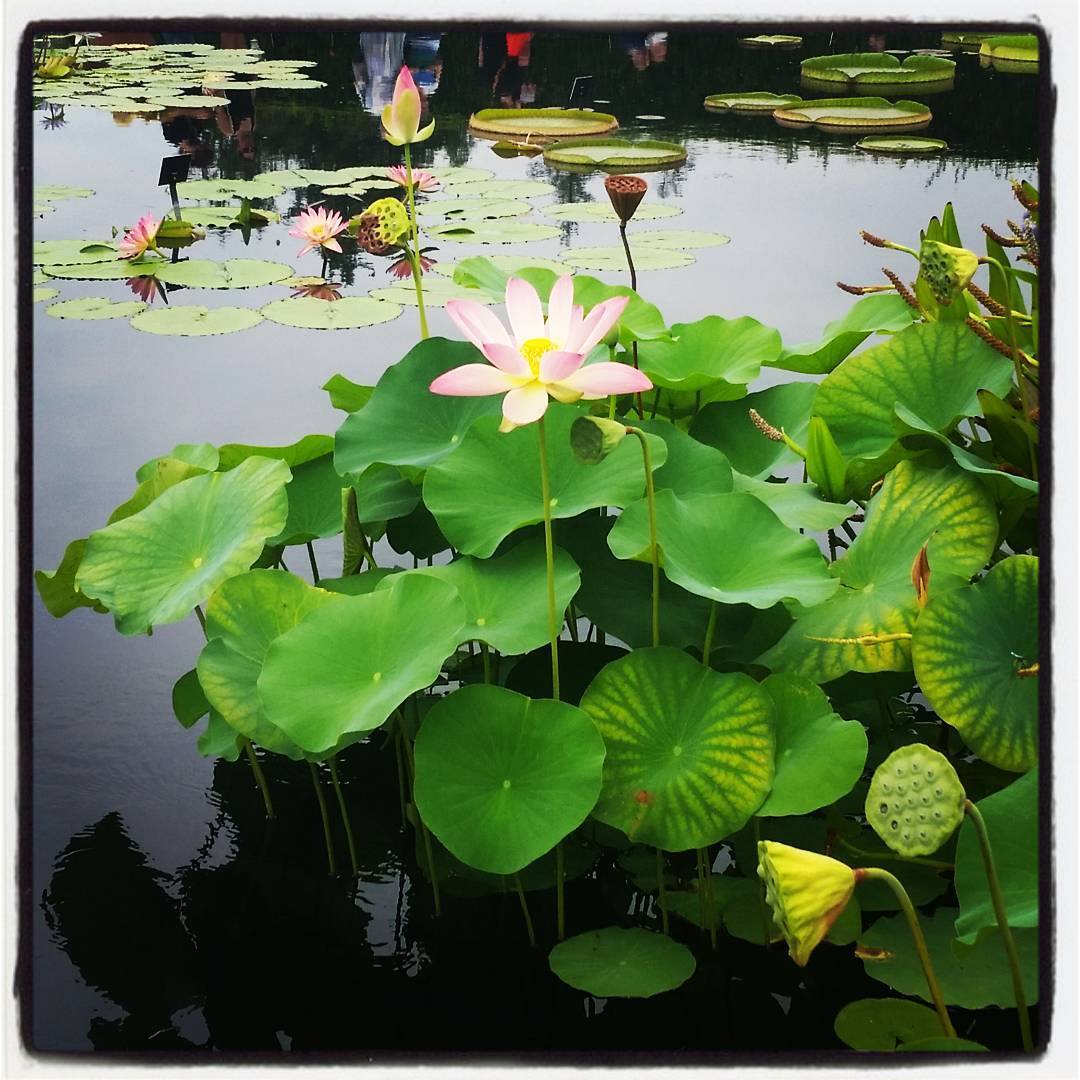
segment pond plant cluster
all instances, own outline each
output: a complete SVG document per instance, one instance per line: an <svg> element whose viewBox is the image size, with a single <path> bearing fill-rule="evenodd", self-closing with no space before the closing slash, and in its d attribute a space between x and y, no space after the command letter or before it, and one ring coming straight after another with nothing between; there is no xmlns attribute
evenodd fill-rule
<svg viewBox="0 0 1080 1080"><path fill-rule="evenodd" d="M836 1036L855 1050L983 1050L956 1014L1006 1009L1011 1046L1035 1048L1029 1008L1037 1004L1039 664L1038 604L1039 198L1031 184L1014 184L1020 222L983 226L982 255L962 241L951 205L910 238L861 237L883 252L883 281L839 286L858 299L813 342L785 346L779 332L747 316L671 324L637 289L637 271L654 255L718 241L712 233L628 238L631 219L664 216L633 169L634 143L603 153L587 138L570 164L606 169L610 206L562 204L550 216L609 219L621 242L573 264L469 257L434 277L420 238L503 229L531 181L492 181L467 169L415 170L411 150L434 130L406 68L381 121L404 164L186 184L180 194L242 205L183 207L171 220L145 215L116 242L48 241L34 248L47 277L135 278L209 289L286 282L296 294L261 309L131 306L94 298L53 304L55 317L127 317L148 332L218 334L268 318L304 328L357 328L416 307L420 340L370 387L336 374L324 387L344 418L334 434L308 434L280 446L181 444L138 467L134 492L96 532L70 543L57 570L35 574L41 600L55 617L88 606L131 636L195 616L206 641L172 691L175 714L204 755L245 763L269 819L276 813L267 756L306 764L320 809L329 873L347 873L333 844L326 780L334 792L353 877L361 868L337 759L374 735L392 746L403 823L415 831L417 860L437 915L469 886L503 891L520 908L522 942L547 951L551 976L594 998L655 996L684 984L724 933L768 949L782 940L794 965L807 966L818 948L853 950L885 995L848 1003L835 1018ZM296 216L289 236L323 257L323 274L305 279L286 264L171 260L160 248L193 242L203 227L266 227L275 215L252 207L281 183L365 198L352 218L318 203ZM565 883L588 880L598 860L613 857L650 901L650 925L576 927ZM325 270L344 242L392 262L400 282L373 297L342 298ZM340 574L321 573L312 542L341 536ZM430 304L444 304L460 337L430 337L425 314ZM206 54L190 47L168 86L179 91ZM630 288L568 269L623 267ZM533 919L537 892L555 896L551 925ZM528 137L486 115L491 138ZM239 55L231 71L281 77ZM412 567L376 561L380 539ZM768 389L746 392L764 369L777 377ZM286 567L305 548L310 576ZM458 199L424 201L445 184ZM39 190L43 201L87 192Z"/></svg>

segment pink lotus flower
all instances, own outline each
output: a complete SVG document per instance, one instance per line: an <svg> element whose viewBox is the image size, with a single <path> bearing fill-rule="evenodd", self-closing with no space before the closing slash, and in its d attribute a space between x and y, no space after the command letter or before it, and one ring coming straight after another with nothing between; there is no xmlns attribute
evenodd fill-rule
<svg viewBox="0 0 1080 1080"><path fill-rule="evenodd" d="M150 275L127 278L126 283L134 294L147 304L152 303L157 295L158 287L155 277Z"/></svg>
<svg viewBox="0 0 1080 1080"><path fill-rule="evenodd" d="M421 192L433 192L439 190L440 182L431 171L415 168L412 172L412 182L415 189ZM408 189L408 172L404 166L393 166L387 168L387 177L404 188Z"/></svg>
<svg viewBox="0 0 1080 1080"><path fill-rule="evenodd" d="M402 66L396 81L392 102L382 110L382 123L384 138L393 145L398 146L424 141L430 137L434 130L434 120L421 130L419 124L422 109L420 95L408 66Z"/></svg>
<svg viewBox="0 0 1080 1080"><path fill-rule="evenodd" d="M599 304L585 317L582 307L573 305L573 279L567 274L556 281L550 295L546 322L536 290L523 279L510 278L506 287L506 306L513 334L508 333L493 312L473 300L450 300L445 310L466 337L479 348L491 365L470 364L455 368L436 378L430 385L431 392L456 396L484 396L504 393L500 431L507 432L543 418L550 396L561 402L599 399L609 395L640 392L653 388L650 380L635 368L617 362L601 362L584 366L585 357L607 334L620 317L628 301L626 297L614 297Z"/></svg>
<svg viewBox="0 0 1080 1080"><path fill-rule="evenodd" d="M119 257L123 259L134 259L143 254L148 248L157 251L155 240L160 223L150 214L146 214L138 220L137 224L126 232L118 245Z"/></svg>
<svg viewBox="0 0 1080 1080"><path fill-rule="evenodd" d="M308 208L301 212L296 221L296 226L287 234L307 241L298 253L298 257L318 247L341 253L342 249L335 237L347 229L347 223L338 212L321 207L315 208Z"/></svg>

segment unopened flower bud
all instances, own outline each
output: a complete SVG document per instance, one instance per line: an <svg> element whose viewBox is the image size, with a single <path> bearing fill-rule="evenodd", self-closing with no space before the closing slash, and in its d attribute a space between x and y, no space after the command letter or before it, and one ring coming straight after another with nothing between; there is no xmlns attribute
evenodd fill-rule
<svg viewBox="0 0 1080 1080"><path fill-rule="evenodd" d="M570 435L571 446L577 458L583 462L594 463L601 461L617 447L627 433L626 424L603 417L584 415L577 418L571 426Z"/></svg>

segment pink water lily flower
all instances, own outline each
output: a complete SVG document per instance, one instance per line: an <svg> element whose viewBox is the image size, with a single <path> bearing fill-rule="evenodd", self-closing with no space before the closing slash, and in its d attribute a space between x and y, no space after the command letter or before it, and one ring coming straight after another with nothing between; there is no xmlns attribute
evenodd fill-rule
<svg viewBox="0 0 1080 1080"><path fill-rule="evenodd" d="M298 256L302 256L316 247L320 247L340 253L342 249L335 237L347 229L347 222L338 212L321 207L315 208L308 208L301 212L296 221L296 226L287 234L306 241L305 246L300 249Z"/></svg>
<svg viewBox="0 0 1080 1080"><path fill-rule="evenodd" d="M435 124L433 119L423 130L419 128L422 105L419 91L408 67L403 65L398 75L391 104L385 106L381 115L384 138L393 145L398 146L424 141L430 137L434 130Z"/></svg>
<svg viewBox="0 0 1080 1080"><path fill-rule="evenodd" d="M123 259L133 259L142 255L148 248L157 251L155 240L160 223L150 214L146 214L139 219L135 226L128 230L118 244L119 257Z"/></svg>
<svg viewBox="0 0 1080 1080"><path fill-rule="evenodd" d="M506 287L506 305L512 333L508 333L494 313L473 300L450 300L446 305L447 312L464 335L483 353L489 364L467 364L440 375L429 386L434 393L457 396L485 396L503 393L501 432L542 419L550 396L563 403L603 398L609 395L642 392L652 388L652 382L640 371L623 363L605 362L584 365L585 358L617 322L629 299L617 296L598 304L586 317L582 307L573 305L573 279L567 275L560 277L551 290L546 322L537 291L523 279L510 278Z"/></svg>
<svg viewBox="0 0 1080 1080"><path fill-rule="evenodd" d="M412 172L412 182L415 189L421 192L433 192L439 190L440 182L431 171L415 168ZM404 188L408 189L408 173L406 167L398 165L387 168L387 177Z"/></svg>

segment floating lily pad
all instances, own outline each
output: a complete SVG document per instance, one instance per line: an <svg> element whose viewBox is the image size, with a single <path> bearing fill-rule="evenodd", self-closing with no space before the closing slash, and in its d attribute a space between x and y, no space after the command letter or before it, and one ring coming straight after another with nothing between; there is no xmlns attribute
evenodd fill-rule
<svg viewBox="0 0 1080 1080"><path fill-rule="evenodd" d="M463 197L451 199L441 199L423 204L417 208L417 214L420 220L435 220L442 219L448 222L459 218L471 221L519 216L530 213L533 208L531 204L522 200L486 197L471 198Z"/></svg>
<svg viewBox="0 0 1080 1080"><path fill-rule="evenodd" d="M431 465L425 477L423 497L447 539L459 551L486 559L504 538L517 529L543 520L537 425L532 424L501 434L498 417L484 416L474 422L454 452ZM572 406L551 404L544 418L550 475L551 512L554 519L568 518L600 505L623 506L641 496L645 483L641 452L636 440L625 440L599 464L582 464L572 452L568 430L580 412ZM664 463L666 448L662 441L650 435L654 468Z"/></svg>
<svg viewBox="0 0 1080 1080"><path fill-rule="evenodd" d="M65 185L49 184L45 185L34 185L32 192L34 199L46 202L64 200L74 198L87 198L94 195L94 191L90 189Z"/></svg>
<svg viewBox="0 0 1080 1080"><path fill-rule="evenodd" d="M547 852L587 818L600 790L605 744L587 714L564 702L526 697L498 686L473 684L443 698L425 716L415 743L415 799L423 821L453 854L468 865L491 873L514 874Z"/></svg>
<svg viewBox="0 0 1080 1080"><path fill-rule="evenodd" d="M560 220L578 223L605 222L610 223L618 223L619 219L609 203L595 202L565 202L542 207L541 212L546 216ZM667 202L654 203L644 202L638 206L633 217L637 221L661 219L680 215L683 211L680 207Z"/></svg>
<svg viewBox="0 0 1080 1080"><path fill-rule="evenodd" d="M625 251L620 245L592 247L571 248L561 253L560 258L568 265L578 268L602 271L627 271ZM680 268L694 263L694 258L689 252L659 247L634 251L633 258L636 271Z"/></svg>
<svg viewBox="0 0 1080 1080"><path fill-rule="evenodd" d="M842 586L824 604L793 610L796 621L781 640L758 659L772 670L803 674L821 684L847 672L910 671L911 644L903 638L875 644L861 644L853 640L863 635L910 634L920 612L911 579L911 567L920 549L926 544L932 575L929 595L955 588L983 567L997 542L997 516L992 499L976 478L951 466L937 470L903 460L886 476L884 484L868 505L865 525L849 549L829 569Z"/></svg>
<svg viewBox="0 0 1080 1080"><path fill-rule="evenodd" d="M896 56L881 52L867 52L814 57L801 61L801 73L804 80L820 83L859 84L886 84L890 86L948 81L954 78L956 66L954 61L940 57L910 55L902 61Z"/></svg>
<svg viewBox="0 0 1080 1080"><path fill-rule="evenodd" d="M258 679L258 697L267 718L306 751L319 754L335 746L345 734L367 732L381 725L408 695L431 684L438 676L445 659L454 651L465 619L464 605L453 586L426 576L396 575L391 587L319 607L295 627L271 642Z"/></svg>
<svg viewBox="0 0 1080 1080"><path fill-rule="evenodd" d="M1037 36L1032 34L991 35L982 41L979 49L980 57L1037 65L1039 57L1039 44Z"/></svg>
<svg viewBox="0 0 1080 1080"><path fill-rule="evenodd" d="M794 35L778 35L760 35L738 39L739 44L745 47L756 48L767 48L792 49L800 47L803 42L803 37Z"/></svg>
<svg viewBox="0 0 1080 1080"><path fill-rule="evenodd" d="M905 100L890 102L880 97L867 97L854 101L844 98L812 100L774 110L773 117L783 125L794 127L815 126L826 132L855 132L885 128L907 131L917 130L928 125L933 117L930 109L923 104Z"/></svg>
<svg viewBox="0 0 1080 1080"><path fill-rule="evenodd" d="M32 303L42 302L51 299L59 294L59 290L43 286L34 286L32 289Z"/></svg>
<svg viewBox="0 0 1080 1080"><path fill-rule="evenodd" d="M172 306L156 310L146 309L131 319L131 325L137 330L158 335L203 336L222 334L248 329L264 321L259 311L235 307L208 308L197 306Z"/></svg>
<svg viewBox="0 0 1080 1080"><path fill-rule="evenodd" d="M228 97L204 94L156 95L149 98L156 104L169 109L196 109L226 107L231 103Z"/></svg>
<svg viewBox="0 0 1080 1080"><path fill-rule="evenodd" d="M447 193L475 198L525 199L552 194L556 191L555 186L545 181L535 180L479 180L451 178L445 182Z"/></svg>
<svg viewBox="0 0 1080 1080"><path fill-rule="evenodd" d="M98 320L116 318L128 318L144 309L147 305L140 301L117 302L103 297L88 297L64 301L49 306L46 310L46 314L61 319Z"/></svg>
<svg viewBox="0 0 1080 1080"><path fill-rule="evenodd" d="M556 976L572 987L601 998L620 997L645 998L677 988L693 975L697 964L693 955L685 946L664 935L638 928L611 927L603 930L586 932L557 945L549 954L549 965Z"/></svg>
<svg viewBox="0 0 1080 1080"><path fill-rule="evenodd" d="M106 241L78 240L48 240L34 242L32 250L32 260L33 265L52 266L65 266L115 261L118 256L118 250L113 243Z"/></svg>
<svg viewBox="0 0 1080 1080"><path fill-rule="evenodd" d="M239 222L240 206L192 206L183 208L184 219L195 225L207 227L228 227ZM275 211L250 209L252 224L258 225L260 220L275 222L281 217Z"/></svg>
<svg viewBox="0 0 1080 1080"><path fill-rule="evenodd" d="M676 852L710 845L740 829L763 802L773 781L774 707L770 695L743 673L718 674L677 649L661 647L638 650L602 668L581 699L581 708L592 717L607 747L602 790L593 814L598 820L621 830L634 841Z"/></svg>
<svg viewBox="0 0 1080 1080"><path fill-rule="evenodd" d="M903 154L926 154L942 152L948 149L948 144L943 140L933 138L908 135L910 136L867 136L856 143L856 149L878 153Z"/></svg>
<svg viewBox="0 0 1080 1080"><path fill-rule="evenodd" d="M866 1051L890 1051L899 1048L897 1044L936 1037L941 1034L941 1023L934 1009L907 1000L892 998L871 998L850 1002L837 1014L834 1025L837 1037L852 1049Z"/></svg>
<svg viewBox="0 0 1080 1080"><path fill-rule="evenodd" d="M400 315L402 310L399 306L384 299L374 299L370 297L344 297L333 302L311 297L296 297L273 301L258 310L261 315L272 322L307 329L329 330L352 329L369 326L389 321Z"/></svg>
<svg viewBox="0 0 1080 1080"><path fill-rule="evenodd" d="M778 108L790 106L802 101L801 96L793 94L776 94L765 92L746 92L744 93L724 93L708 95L704 100L705 108L713 111L743 113L771 112Z"/></svg>
<svg viewBox="0 0 1080 1080"><path fill-rule="evenodd" d="M267 538L280 530L288 514L285 487L291 471L281 462L255 456L228 473L210 473L193 477L162 492L146 509L91 534L75 582L85 595L100 600L113 614L120 633L134 634L188 617L196 604L204 603L219 585L232 576L246 571L261 552Z"/></svg>
<svg viewBox="0 0 1080 1080"><path fill-rule="evenodd" d="M66 265L45 264L44 271L50 278L84 280L121 280L144 277L149 278L155 276L159 269L169 264L166 259L154 257L137 260L120 260L112 257L107 261Z"/></svg>
<svg viewBox="0 0 1080 1080"><path fill-rule="evenodd" d="M469 128L474 132L486 135L512 135L579 136L598 135L617 129L619 123L614 116L600 112L572 109L545 108L541 109L483 109L471 115L469 121Z"/></svg>
<svg viewBox="0 0 1080 1080"><path fill-rule="evenodd" d="M427 231L430 236L443 241L482 244L503 244L537 242L557 237L561 234L558 227L537 223L512 220L489 220L481 218L469 220L456 220L433 226L428 226Z"/></svg>
<svg viewBox="0 0 1080 1080"><path fill-rule="evenodd" d="M482 304L495 304L497 300L481 290L459 285L441 276L433 276L429 274L422 278L423 297L425 308L444 306L449 300L466 299ZM375 300L386 301L400 305L414 306L418 304L414 282L411 277L395 285L371 290L369 297Z"/></svg>
<svg viewBox="0 0 1080 1080"><path fill-rule="evenodd" d="M545 164L556 166L581 166L608 171L645 171L675 167L686 161L686 148L679 144L655 140L632 141L623 139L585 139L554 143L543 151Z"/></svg>
<svg viewBox="0 0 1080 1080"><path fill-rule="evenodd" d="M496 175L491 170L483 169L472 166L436 166L428 170L444 184L463 184L491 180Z"/></svg>
<svg viewBox="0 0 1080 1080"><path fill-rule="evenodd" d="M176 185L177 195L181 198L188 199L231 200L236 198L267 199L284 194L285 188L268 180L246 180L200 179L184 181Z"/></svg>
<svg viewBox="0 0 1080 1080"><path fill-rule="evenodd" d="M931 598L917 622L911 647L916 676L924 694L943 720L955 727L974 752L997 767L1018 773L1030 769L1038 759L1039 709L1039 643L1038 558L1016 554L996 564L980 582ZM931 558L931 575L937 572Z"/></svg>
<svg viewBox="0 0 1080 1080"><path fill-rule="evenodd" d="M220 263L211 260L193 259L176 263L168 262L154 267L154 276L161 281L190 288L232 289L256 287L277 282L295 273L288 264L250 259L229 259Z"/></svg>
<svg viewBox="0 0 1080 1080"><path fill-rule="evenodd" d="M810 679L789 675L771 675L761 683L775 704L775 775L770 793L757 812L762 817L801 815L831 804L848 793L860 778L867 754L867 740L864 728L856 719L846 721L834 712L826 695Z"/></svg>

